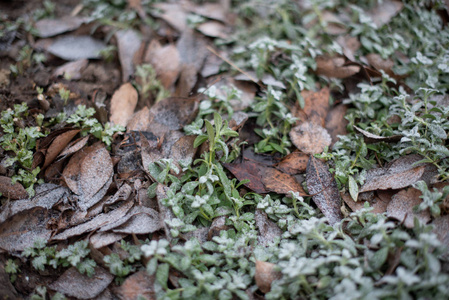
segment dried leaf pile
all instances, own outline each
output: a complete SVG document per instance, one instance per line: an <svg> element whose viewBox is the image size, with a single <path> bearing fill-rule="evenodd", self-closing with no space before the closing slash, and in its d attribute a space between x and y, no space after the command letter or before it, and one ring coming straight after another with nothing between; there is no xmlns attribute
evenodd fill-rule
<svg viewBox="0 0 449 300"><path fill-rule="evenodd" d="M438 297L449 293L449 218L449 154L447 136L449 129L449 52L448 7L437 1L358 1L327 3L320 1L249 1L243 4L230 1L139 1L70 0L19 5L13 1L0 4L0 74L0 198L0 298L53 299L277 299L297 298L332 299L352 298L403 299ZM418 24L406 32L408 17ZM434 41L437 27L442 41Z"/></svg>

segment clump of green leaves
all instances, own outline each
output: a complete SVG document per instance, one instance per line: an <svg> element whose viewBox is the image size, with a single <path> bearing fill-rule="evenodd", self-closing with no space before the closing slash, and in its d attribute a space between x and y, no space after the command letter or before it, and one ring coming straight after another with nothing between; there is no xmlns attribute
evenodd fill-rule
<svg viewBox="0 0 449 300"><path fill-rule="evenodd" d="M17 173L12 178L13 183L18 181L22 183L30 196L34 195L34 184L38 183L37 175L40 171L39 167L32 169L33 157L33 151L36 145L36 141L38 138L46 136L46 134L42 132L40 127L35 126L25 127L25 118L28 117L28 108L25 102L19 105L14 105L14 109L8 109L1 112L0 124L4 133L4 135L0 137L0 144L4 150L13 152L14 156L10 157L6 159L6 166L8 167L16 164Z"/></svg>
<svg viewBox="0 0 449 300"><path fill-rule="evenodd" d="M81 135L84 136L90 133L101 141L110 146L112 142L112 136L116 133L125 131L125 128L123 126L109 123L105 123L104 128L97 119L92 117L95 113L95 108L88 108L84 105L78 105L76 112L69 117L66 122L75 126L81 128Z"/></svg>
<svg viewBox="0 0 449 300"><path fill-rule="evenodd" d="M113 253L104 257L103 259L106 265L109 269L111 273L116 276L116 282L123 282L124 278L131 273L135 271L137 266L140 265L140 260L143 253L140 246L134 245L122 240L120 246L125 254L119 255L117 253Z"/></svg>
<svg viewBox="0 0 449 300"><path fill-rule="evenodd" d="M17 279L17 275L20 271L19 267L16 262L16 261L12 259L8 259L5 264L4 269L7 274L10 274L10 280L13 284L16 279Z"/></svg>
<svg viewBox="0 0 449 300"><path fill-rule="evenodd" d="M76 267L81 274L86 274L90 277L92 277L94 273L94 269L96 265L95 261L88 257L90 250L88 246L88 241L80 241L75 243L60 251L56 251L56 246L47 246L45 240L37 239L32 247L27 248L23 251L22 256L32 258L31 264L36 270L43 271L45 270L46 266L50 266L56 269L59 266L66 267L71 266Z"/></svg>
<svg viewBox="0 0 449 300"><path fill-rule="evenodd" d="M135 84L139 93L143 99L147 99L151 95L152 99L157 102L169 96L170 96L170 92L166 90L160 81L156 76L156 71L151 64L145 64L137 66L135 74L136 78Z"/></svg>

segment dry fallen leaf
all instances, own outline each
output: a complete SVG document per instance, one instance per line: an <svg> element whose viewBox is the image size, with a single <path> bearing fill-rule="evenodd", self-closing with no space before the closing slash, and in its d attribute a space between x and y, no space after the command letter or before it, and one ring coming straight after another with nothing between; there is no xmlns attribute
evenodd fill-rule
<svg viewBox="0 0 449 300"><path fill-rule="evenodd" d="M129 83L125 83L117 90L114 93L111 100L110 114L110 121L116 124L126 127L129 120L132 116L136 107L138 99L138 94L134 87Z"/></svg>
<svg viewBox="0 0 449 300"><path fill-rule="evenodd" d="M260 170L259 174L266 189L269 191L275 192L279 194L289 194L290 191L297 192L302 196L307 196L300 183L292 176L288 174L282 172L274 168L262 166L258 169Z"/></svg>
<svg viewBox="0 0 449 300"><path fill-rule="evenodd" d="M333 56L333 57L325 55L321 55L316 57L317 68L316 69L315 74L326 76L332 78L346 78L352 76L360 71L360 66L354 65L346 65L346 59L342 56Z"/></svg>
<svg viewBox="0 0 449 300"><path fill-rule="evenodd" d="M372 213L376 213L377 214L385 212L390 201L386 201L380 197L376 196L374 197L368 201L370 205L370 207L373 207ZM357 202L353 200L349 193L341 193L341 196L344 201L351 209L354 212L364 208L364 203L367 201L360 201L360 199L359 198Z"/></svg>
<svg viewBox="0 0 449 300"><path fill-rule="evenodd" d="M79 129L74 129L72 130L63 132L54 139L48 148L45 155L45 161L43 167L44 168L51 164L69 143L80 131Z"/></svg>
<svg viewBox="0 0 449 300"><path fill-rule="evenodd" d="M137 32L133 30L129 29L127 30L121 30L116 32L115 34L117 41L118 51L122 72L122 82L126 82L129 80L130 76L134 74L134 57L136 53L137 53L141 46L141 38Z"/></svg>
<svg viewBox="0 0 449 300"><path fill-rule="evenodd" d="M293 128L292 128L289 134L292 141L295 146L300 150L305 153L310 154L315 154L323 152L324 148L330 146L332 140L329 134L326 129L317 124L310 122L305 122Z"/></svg>
<svg viewBox="0 0 449 300"><path fill-rule="evenodd" d="M101 190L107 189L103 192L107 192L108 183L110 184L113 173L113 166L111 158L108 151L107 151L102 143L99 143L83 149L76 153L70 160L63 172L63 177L67 185L75 194L79 195L78 205L82 210L86 210L100 200L102 196L97 199L98 197L93 197Z"/></svg>
<svg viewBox="0 0 449 300"><path fill-rule="evenodd" d="M74 266L65 271L54 283L49 284L49 288L66 296L73 297L80 299L93 299L107 288L114 278L109 272L102 268L97 266L93 277L89 277L85 274L81 274Z"/></svg>
<svg viewBox="0 0 449 300"><path fill-rule="evenodd" d="M100 58L100 51L105 49L107 46L105 43L90 36L84 36L66 35L55 40L46 50L52 54L66 60L93 59Z"/></svg>
<svg viewBox="0 0 449 300"><path fill-rule="evenodd" d="M393 66L394 68L394 63L392 59L383 59L380 55L375 53L370 53L372 54L367 54L366 57L370 65L376 69L385 71L387 74L393 77L394 76L394 72L392 70Z"/></svg>
<svg viewBox="0 0 449 300"><path fill-rule="evenodd" d="M307 165L309 158L309 154L307 154L297 151L295 151L291 153L282 158L282 159L277 165L276 163L276 168L285 173L292 175L296 174L303 173L306 171Z"/></svg>
<svg viewBox="0 0 449 300"><path fill-rule="evenodd" d="M339 45L343 48L343 54L351 61L355 61L355 52L360 48L361 44L358 39L357 37L349 36L351 35L347 35L345 36L339 36L336 40Z"/></svg>
<svg viewBox="0 0 449 300"><path fill-rule="evenodd" d="M340 209L341 205L341 200L336 181L335 180L330 173L327 165L323 162L311 155L307 167L306 178L307 186L310 194L313 195L313 201L327 218L330 224L333 225L342 220L342 214Z"/></svg>
<svg viewBox="0 0 449 300"><path fill-rule="evenodd" d="M224 164L225 168L229 170L239 181L246 179L250 179L250 182L245 184L250 189L257 193L266 193L270 192L264 187L266 186L262 183L262 179L260 175L260 169L261 165L255 162L249 161L243 161L242 163Z"/></svg>
<svg viewBox="0 0 449 300"><path fill-rule="evenodd" d="M422 199L419 197L423 194L418 190L412 187L402 190L393 196L391 201L387 207L387 216L398 220L404 223L405 227L410 228L414 228L414 217L417 217L421 222L425 224L429 222L431 218L429 210L427 209L419 213L413 213L413 207L422 203Z"/></svg>
<svg viewBox="0 0 449 300"><path fill-rule="evenodd" d="M411 185L417 181L422 179L426 181L431 181L428 177L432 177L433 170L432 164L422 164L416 165L414 164L423 158L419 155L406 155L408 156L401 157L389 163L386 167L368 170L365 184L360 188L359 192L363 192L375 190L400 189Z"/></svg>
<svg viewBox="0 0 449 300"><path fill-rule="evenodd" d="M328 113L329 107L329 102L330 92L328 88L324 88L316 92L312 91L304 90L300 93L304 100L304 108L303 110L307 117L307 121L318 124L324 128L325 123L325 119Z"/></svg>
<svg viewBox="0 0 449 300"><path fill-rule="evenodd" d="M271 289L272 282L276 280L281 278L281 272L276 270L276 265L272 263L256 260L255 280L258 287L263 293L268 293Z"/></svg>
<svg viewBox="0 0 449 300"><path fill-rule="evenodd" d="M437 235L438 240L447 248L449 248L449 215L445 215L435 219L432 223L433 226L434 224L434 228L433 232Z"/></svg>
<svg viewBox="0 0 449 300"><path fill-rule="evenodd" d="M270 220L265 212L260 210L256 210L255 214L255 218L256 226L259 232L258 237L258 244L264 246L268 246L273 243L276 238L280 238L282 234L282 231L277 224Z"/></svg>
<svg viewBox="0 0 449 300"><path fill-rule="evenodd" d="M59 76L63 76L65 79L72 80L78 80L82 78L82 71L86 68L88 64L88 60L86 59L81 59L72 62L68 62L62 65L54 70L53 75L55 77Z"/></svg>
<svg viewBox="0 0 449 300"><path fill-rule="evenodd" d="M71 16L65 16L59 19L42 19L38 21L33 25L36 30L38 36L43 38L55 36L62 33L75 30L88 21L88 18L83 17Z"/></svg>
<svg viewBox="0 0 449 300"><path fill-rule="evenodd" d="M155 279L154 276L149 275L147 271L140 271L130 276L119 286L114 289L115 294L121 298L119 299L135 300L144 299L151 300L156 299L156 294L153 287Z"/></svg>
<svg viewBox="0 0 449 300"><path fill-rule="evenodd" d="M28 197L28 194L23 186L18 182L12 184L12 182L11 178L4 176L0 176L0 193L5 197L8 199L12 199L14 200L19 199L23 199Z"/></svg>
<svg viewBox="0 0 449 300"><path fill-rule="evenodd" d="M325 127L331 137L332 141L331 146L338 140L338 135L346 135L347 133L346 127L349 122L344 118L346 114L347 109L347 105L340 104L331 109L328 114L325 121Z"/></svg>
<svg viewBox="0 0 449 300"><path fill-rule="evenodd" d="M226 39L228 36L228 32L227 34L228 29L225 25L219 22L215 21L209 21L201 24L197 27L197 30L207 36L212 37Z"/></svg>
<svg viewBox="0 0 449 300"><path fill-rule="evenodd" d="M40 239L47 242L51 235L51 230L47 229L47 225L51 217L50 211L42 207L36 207L29 210L21 211L10 218L0 225L0 249L10 252L22 251L28 247L32 247L36 239Z"/></svg>
<svg viewBox="0 0 449 300"><path fill-rule="evenodd" d="M398 14L402 9L404 5L403 3L399 1L385 0L386 1L379 2L377 6L367 12L367 15L370 16L374 23L379 27L390 22L391 18Z"/></svg>
<svg viewBox="0 0 449 300"><path fill-rule="evenodd" d="M156 71L158 77L165 89L171 89L176 81L178 77L181 68L180 63L180 58L179 53L175 45L171 44L163 46L156 40L152 40L148 48L145 55L144 61L149 63L153 66Z"/></svg>
<svg viewBox="0 0 449 300"><path fill-rule="evenodd" d="M402 136L403 135L396 135L385 137L380 136L375 134L373 134L358 127L354 125L353 124L354 129L358 132L362 134L364 138L364 142L368 144L382 142L397 142L401 140Z"/></svg>

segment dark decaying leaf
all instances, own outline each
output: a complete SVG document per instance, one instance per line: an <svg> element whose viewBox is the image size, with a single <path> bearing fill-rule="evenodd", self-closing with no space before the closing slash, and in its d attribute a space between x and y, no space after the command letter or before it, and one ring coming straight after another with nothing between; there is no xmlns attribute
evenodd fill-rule
<svg viewBox="0 0 449 300"><path fill-rule="evenodd" d="M11 178L4 176L0 176L0 193L6 198L15 200L16 199L23 199L28 197L28 194L23 186L18 182L17 182L13 184Z"/></svg>
<svg viewBox="0 0 449 300"><path fill-rule="evenodd" d="M371 66L378 70L382 70L386 73L391 76L395 75L392 69L393 69L394 65L394 61L391 59L383 59L380 55L375 53L370 53L372 54L367 54L366 57L368 61Z"/></svg>
<svg viewBox="0 0 449 300"><path fill-rule="evenodd" d="M73 16L65 16L59 19L42 19L38 21L33 25L36 30L38 36L43 38L55 36L62 33L75 30L88 21L88 18Z"/></svg>
<svg viewBox="0 0 449 300"><path fill-rule="evenodd" d="M107 213L100 214L88 221L79 225L70 228L54 236L53 236L52 240L64 240L72 236L76 236L96 230L104 227L117 221L122 219L131 208L133 205L133 201L127 201L119 207Z"/></svg>
<svg viewBox="0 0 449 300"><path fill-rule="evenodd" d="M401 140L402 136L403 135L396 135L385 137L380 136L373 134L358 127L354 125L353 124L354 129L358 132L362 134L364 139L365 143L369 144L373 143L384 142L397 142Z"/></svg>
<svg viewBox="0 0 449 300"><path fill-rule="evenodd" d="M68 60L91 59L100 58L100 51L105 49L107 47L105 43L100 40L95 39L90 36L84 36L66 35L68 36L61 37L55 40L47 49L47 51L54 55L63 59Z"/></svg>
<svg viewBox="0 0 449 300"><path fill-rule="evenodd" d="M277 164L276 163L276 168L285 173L292 175L296 174L303 173L306 171L307 165L309 158L309 154L307 154L297 151L295 151L287 155Z"/></svg>
<svg viewBox="0 0 449 300"><path fill-rule="evenodd" d="M323 150L331 144L332 140L329 134L326 129L317 124L310 122L305 122L293 128L292 128L289 134L292 141L295 146L300 150L305 153L310 154L315 154L323 152Z"/></svg>
<svg viewBox="0 0 449 300"><path fill-rule="evenodd" d="M72 154L77 152L81 149L87 144L89 137L90 136L85 136L73 141L67 145L67 147L57 156L60 157Z"/></svg>
<svg viewBox="0 0 449 300"><path fill-rule="evenodd" d="M129 120L132 116L136 107L138 99L138 94L134 87L129 83L124 83L119 89L115 91L111 99L110 110L110 121L116 124L126 127Z"/></svg>
<svg viewBox="0 0 449 300"><path fill-rule="evenodd" d="M145 271L139 271L126 279L121 286L115 288L114 291L119 297L121 299L133 300L146 299L151 300L156 299L156 297L153 285L154 285L155 277L150 275Z"/></svg>
<svg viewBox="0 0 449 300"><path fill-rule="evenodd" d="M126 30L120 30L115 33L115 36L117 40L118 51L120 63L122 71L122 82L126 82L129 80L130 76L134 74L134 57L140 48L141 46L141 38L137 32L131 29Z"/></svg>
<svg viewBox="0 0 449 300"><path fill-rule="evenodd" d="M306 180L309 193L314 195L312 198L314 202L326 217L331 225L333 225L342 220L342 214L340 209L341 205L341 200L336 181L334 179L329 171L328 167L325 163L311 155L308 164L306 174Z"/></svg>
<svg viewBox="0 0 449 300"><path fill-rule="evenodd" d="M271 289L272 282L281 278L281 272L277 270L276 269L276 265L272 263L256 260L255 280L258 287L263 293L268 293Z"/></svg>
<svg viewBox="0 0 449 300"><path fill-rule="evenodd" d="M421 163L417 165L415 163L421 160L423 157L419 155L408 155L392 161L386 166L383 168L372 169L367 171L367 178L364 185L360 188L359 192L363 192L375 190L400 189L409 186L422 179L428 182L432 178L435 173L434 168L431 164L425 163Z"/></svg>
<svg viewBox="0 0 449 300"><path fill-rule="evenodd" d="M333 145L338 139L338 135L346 135L347 133L346 127L349 122L344 118L346 114L347 109L346 105L341 104L336 106L331 109L326 117L325 124L326 129L330 135L332 140L331 145Z"/></svg>
<svg viewBox="0 0 449 300"><path fill-rule="evenodd" d="M44 168L51 164L75 136L75 135L79 133L80 129L74 129L72 130L66 131L57 136L52 142L48 148L45 155L45 159L43 167Z"/></svg>
<svg viewBox="0 0 449 300"><path fill-rule="evenodd" d="M336 40L336 41L343 49L343 54L351 61L355 61L355 54L359 48L360 48L361 44L358 38L350 35L346 35L344 36L340 35Z"/></svg>
<svg viewBox="0 0 449 300"><path fill-rule="evenodd" d="M0 225L0 249L10 252L21 251L28 247L32 247L36 239L47 241L51 235L51 230L47 229L47 224L51 217L50 211L42 207L36 207L29 210L21 211L10 218Z"/></svg>
<svg viewBox="0 0 449 300"><path fill-rule="evenodd" d="M393 196L391 201L387 207L387 216L398 220L404 223L407 228L414 228L414 217L417 217L421 222L425 224L430 221L430 213L428 209L418 213L413 213L413 207L422 203L422 199L419 197L423 194L418 190L412 187L402 190Z"/></svg>
<svg viewBox="0 0 449 300"><path fill-rule="evenodd" d="M259 230L258 239L258 243L263 246L269 246L276 238L280 238L282 234L282 230L278 226L278 225L269 219L266 213L260 210L256 210L255 217L256 226Z"/></svg>
<svg viewBox="0 0 449 300"><path fill-rule="evenodd" d="M54 282L49 285L49 288L66 296L73 297L80 299L91 299L96 297L107 288L114 278L115 277L101 267L96 267L94 277L89 277L85 274L81 274L75 267L71 267L66 271Z"/></svg>
<svg viewBox="0 0 449 300"><path fill-rule="evenodd" d="M447 248L445 249L449 249L449 215L445 215L436 219L432 222L432 225L434 225L434 229L433 231L437 236L437 237L442 244Z"/></svg>

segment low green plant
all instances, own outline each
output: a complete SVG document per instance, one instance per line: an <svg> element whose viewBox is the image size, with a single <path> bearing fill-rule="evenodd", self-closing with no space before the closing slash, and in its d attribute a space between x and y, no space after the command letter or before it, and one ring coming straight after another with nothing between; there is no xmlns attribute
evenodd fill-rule
<svg viewBox="0 0 449 300"><path fill-rule="evenodd" d="M139 93L143 99L147 99L151 95L155 103L169 96L171 94L164 87L161 82L157 79L156 75L156 71L151 64L145 64L137 66L135 74L136 78L135 84Z"/></svg>
<svg viewBox="0 0 449 300"><path fill-rule="evenodd" d="M14 109L8 109L1 112L0 124L4 133L4 135L0 137L0 146L7 151L11 151L14 155L6 159L6 167L15 166L16 173L12 178L13 183L16 182L21 182L30 196L34 195L34 184L39 183L37 175L40 171L40 167L32 168L33 160L33 151L35 148L37 139L46 136L46 133L41 132L41 128L36 126L25 127L24 123L26 118L28 117L28 108L25 102L19 105L14 105Z"/></svg>
<svg viewBox="0 0 449 300"><path fill-rule="evenodd" d="M105 123L104 128L97 119L92 117L95 113L95 108L88 108L84 105L78 105L76 112L69 117L66 122L73 125L81 129L81 135L85 136L90 133L91 134L98 139L103 142L108 146L110 146L112 142L112 136L116 133L125 131L125 128L123 126L109 123Z"/></svg>
<svg viewBox="0 0 449 300"><path fill-rule="evenodd" d="M80 241L75 243L60 251L56 250L56 246L47 246L45 241L38 239L34 242L33 247L28 247L22 252L22 256L32 258L31 263L35 270L44 271L47 266L51 266L55 269L60 266L65 267L71 266L76 267L81 274L85 274L91 277L94 275L94 269L96 265L95 261L88 257L90 250L88 246L88 241Z"/></svg>
<svg viewBox="0 0 449 300"><path fill-rule="evenodd" d="M11 259L8 259L4 267L5 272L10 275L10 280L13 284L17 278L17 274L20 273L20 269L15 260Z"/></svg>
<svg viewBox="0 0 449 300"><path fill-rule="evenodd" d="M140 246L134 245L122 240L120 246L120 248L124 251L125 255L121 257L117 253L113 253L104 257L103 259L110 272L116 277L116 283L122 283L126 277L131 273L135 272L136 268L137 268L141 265L140 261L143 254Z"/></svg>

